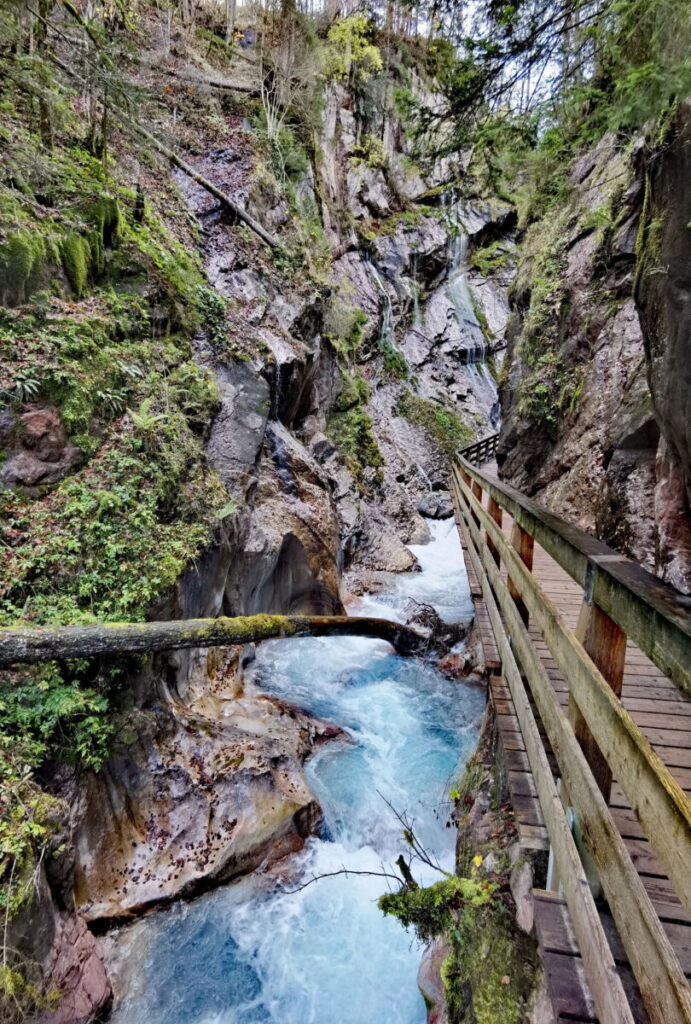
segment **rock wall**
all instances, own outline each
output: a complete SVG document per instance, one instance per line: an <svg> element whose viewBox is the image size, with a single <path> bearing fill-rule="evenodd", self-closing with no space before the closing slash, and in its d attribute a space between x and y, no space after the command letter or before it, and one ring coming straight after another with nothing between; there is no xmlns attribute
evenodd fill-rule
<svg viewBox="0 0 691 1024"><path fill-rule="evenodd" d="M501 476L554 510L629 555L687 593L691 587L688 498L688 418L682 413L689 355L688 302L689 230L681 224L689 203L683 185L688 157L688 108L682 106L662 145L642 140L624 150L614 137L606 134L597 146L574 162L569 172L569 201L529 227L522 241L522 256L512 291L512 315L507 331L509 350L501 396L504 418L498 452Z"/></svg>
<svg viewBox="0 0 691 1024"><path fill-rule="evenodd" d="M481 201L461 203L442 187L449 166L424 179L405 153L405 133L391 109L383 125L385 166L368 166L355 154L363 133L349 91L338 85L328 92L322 156L292 189L301 210L318 209L329 251L323 281L287 279L242 235L205 191L179 175L175 180L201 230L206 275L218 294L232 301L233 346L219 349L213 336L194 338L196 360L213 372L220 404L208 431L207 453L237 509L218 529L215 543L151 612L158 619L266 612L340 613L347 595L344 571L404 571L415 567L408 546L429 536L417 505L444 507L449 452L489 431L496 412L496 386L485 360L502 333L509 308L501 288L467 273L460 239L477 237L504 212ZM165 901L187 896L297 849L321 817L301 769L314 744L335 734L334 728L244 688L241 665L248 651L181 651L156 657L132 676L122 695L116 748L101 773L55 780L70 806L70 853L51 869L57 941L36 955L70 993L52 1021L87 1021L107 1006L111 993L89 925L97 931ZM224 144L197 159L198 168L275 232L290 216L286 196L259 171L245 129L237 119ZM39 483L69 473L72 455L51 410L35 410L29 423L2 425L16 449L5 470L41 460ZM72 961L66 954L67 936L75 938Z"/></svg>

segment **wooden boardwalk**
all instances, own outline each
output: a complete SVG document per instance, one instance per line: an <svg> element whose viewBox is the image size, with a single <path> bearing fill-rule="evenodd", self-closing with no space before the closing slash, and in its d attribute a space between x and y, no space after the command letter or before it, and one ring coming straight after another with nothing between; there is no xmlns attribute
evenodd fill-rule
<svg viewBox="0 0 691 1024"><path fill-rule="evenodd" d="M691 915L658 855L666 843L641 824L641 806L634 809L615 773L610 783L598 781L632 866L650 900L657 922L677 958L676 999L660 994L659 976L654 985L645 976L645 957L629 956L637 941L628 934L624 943L608 904L598 887L597 873L588 854L584 866L596 896L596 909L619 982L610 986L616 991L611 1010L606 1006L609 997L592 968L592 951L579 945L571 913L577 904L564 898L559 880L553 878L552 889L534 890L536 932L556 1019L586 1022L662 1022L691 1020L691 995L686 999L684 976L691 979ZM499 620L495 604L493 629L488 603L500 587L496 580L488 592L488 574L477 555L481 526L488 527L472 500L484 497L476 471L466 464L465 482L473 480L472 494L458 474L454 489L459 527L478 624L490 671L489 692L496 716L509 789L522 844L527 851L550 849L552 842L538 791L545 793L545 780L535 778L535 749L514 703L515 688L505 678L500 650L502 643L511 645L511 625ZM625 638L620 701L689 801L691 790L691 695L683 690L629 638ZM543 595L556 607L565 630L577 637L584 604L584 588L532 537L526 560ZM554 655L555 640L522 608L524 620L528 619L527 635L560 708L568 712L571 689ZM559 789L561 772L527 675L521 666L526 698L533 715L551 777ZM491 497L483 506L499 525L508 548L523 532L505 508L499 509ZM502 582L513 587L504 559L485 531L484 544L490 548ZM501 488L493 465L482 467L483 481ZM580 854L586 846L575 829ZM588 946L588 928L581 927L581 935ZM647 994L643 997L635 977L639 977ZM629 1006L617 1008L616 1000L624 998ZM593 561L605 561L611 556L599 554ZM676 841L676 832L670 830L670 845ZM514 588L511 596L523 605Z"/></svg>

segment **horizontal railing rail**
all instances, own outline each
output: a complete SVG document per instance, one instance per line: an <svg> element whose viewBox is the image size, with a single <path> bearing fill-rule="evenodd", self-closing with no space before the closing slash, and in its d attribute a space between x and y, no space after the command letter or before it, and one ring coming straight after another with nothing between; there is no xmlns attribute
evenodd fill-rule
<svg viewBox="0 0 691 1024"><path fill-rule="evenodd" d="M609 959L602 956L602 936L592 923L592 908L573 866L573 854L554 804L553 780L536 745L531 706L523 682L525 677L558 764L563 798L573 807L651 1019L656 1024L691 1020L691 989L607 805L613 774L631 803L643 831L685 908L691 913L691 803L620 701L627 636L649 655L662 672L690 689L691 655L691 620L687 599L636 565L505 485L481 472L464 458L453 469L452 490L459 525L479 579L502 659L502 671L511 692L563 888L598 1012L604 1023L629 1019L618 1006L619 990L612 982ZM558 611L531 571L536 541L583 589L583 603L576 633L569 630ZM569 687L569 715L562 708L527 627L533 621ZM501 529L504 511L514 520L510 541Z"/></svg>
<svg viewBox="0 0 691 1024"><path fill-rule="evenodd" d="M590 600L608 614L650 659L679 686L691 694L691 596L684 595L623 555L619 554L600 541L545 509L505 483L485 476L466 459L460 458L459 465L490 497L495 504L506 511L515 523L537 543L582 587Z"/></svg>

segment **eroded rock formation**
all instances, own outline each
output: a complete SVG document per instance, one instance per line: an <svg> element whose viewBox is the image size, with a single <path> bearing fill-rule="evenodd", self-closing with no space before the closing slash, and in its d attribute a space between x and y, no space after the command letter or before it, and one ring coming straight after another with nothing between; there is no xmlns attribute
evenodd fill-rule
<svg viewBox="0 0 691 1024"><path fill-rule="evenodd" d="M514 485L648 567L684 591L691 589L687 391L691 340L689 313L689 200L687 195L689 108L682 105L662 144L640 140L624 153L610 134L572 165L569 174L570 200L547 220L533 223L525 236L523 255L512 291L513 315L507 331L510 345L502 397L504 417L498 457L502 475Z"/></svg>

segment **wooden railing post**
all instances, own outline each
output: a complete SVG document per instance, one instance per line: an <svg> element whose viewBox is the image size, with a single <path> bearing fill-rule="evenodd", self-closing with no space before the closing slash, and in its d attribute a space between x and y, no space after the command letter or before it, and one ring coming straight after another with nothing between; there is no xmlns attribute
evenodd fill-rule
<svg viewBox="0 0 691 1024"><path fill-rule="evenodd" d="M534 538L515 521L511 535L511 543L521 559L530 571L532 571L534 550ZM527 627L529 620L529 611L509 575L508 585L510 593L524 622Z"/></svg>
<svg viewBox="0 0 691 1024"><path fill-rule="evenodd" d="M503 516L503 510L500 506L490 494L488 504L488 513L496 524L501 528ZM487 532L485 532L485 539L488 547L497 566L501 564L501 560L499 551Z"/></svg>
<svg viewBox="0 0 691 1024"><path fill-rule="evenodd" d="M472 485L472 493L479 503L482 504L482 500L483 492L481 485L477 481L473 480ZM478 526L480 525L480 519L475 511L470 511L475 521Z"/></svg>
<svg viewBox="0 0 691 1024"><path fill-rule="evenodd" d="M576 637L618 697L620 697L623 683L627 636L610 617L588 598L587 592L580 611L576 633ZM575 700L570 693L569 700L569 719L595 779L606 800L609 800L612 781L612 771L595 741Z"/></svg>

